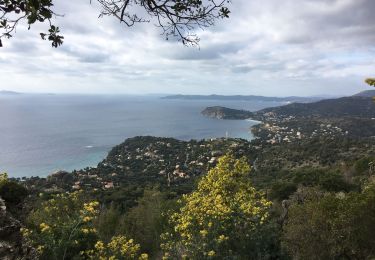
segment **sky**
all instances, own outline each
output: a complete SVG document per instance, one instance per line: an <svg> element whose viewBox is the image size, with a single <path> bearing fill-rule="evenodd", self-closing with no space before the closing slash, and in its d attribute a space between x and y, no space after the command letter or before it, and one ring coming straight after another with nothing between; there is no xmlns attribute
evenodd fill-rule
<svg viewBox="0 0 375 260"><path fill-rule="evenodd" d="M65 16L56 18L55 23L60 27L65 39L63 46L56 49L51 47L49 42L40 40L39 33L46 29L46 25L35 25L29 31L24 23L20 25L15 36L10 40L3 40L4 47L0 49L0 89L23 92L133 94L167 93L172 94L209 94L282 96L349 95L372 88L364 84L364 79L375 75L375 0L233 0L229 6L231 18L218 21L215 26L196 32L201 39L199 48L184 46L180 43L172 40L167 41L153 22L127 28L112 17L98 18L100 8L94 3L90 5L89 0L55 0L55 12Z"/></svg>

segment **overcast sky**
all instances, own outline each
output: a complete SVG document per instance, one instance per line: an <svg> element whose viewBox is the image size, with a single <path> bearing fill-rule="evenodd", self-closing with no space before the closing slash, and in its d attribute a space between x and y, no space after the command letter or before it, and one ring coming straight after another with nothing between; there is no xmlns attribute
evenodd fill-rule
<svg viewBox="0 0 375 260"><path fill-rule="evenodd" d="M29 32L25 26L20 26L14 38L3 42L4 48L0 48L0 89L27 92L86 93L123 93L136 94L159 93L204 94L257 94L271 96L303 95L349 95L369 88L363 82L366 77L375 76L375 0L233 0L230 6L231 18L219 22L213 27L207 30L198 32L201 39L200 48L188 48L179 43L164 40L160 30L152 24L144 24L129 28L122 26L113 18L98 19L99 9L94 5L90 5L88 0L55 0L55 11L66 16L57 19L56 23L60 26L65 38L63 46L57 49L51 48L49 42L39 40L39 33L46 27L34 25Z"/></svg>

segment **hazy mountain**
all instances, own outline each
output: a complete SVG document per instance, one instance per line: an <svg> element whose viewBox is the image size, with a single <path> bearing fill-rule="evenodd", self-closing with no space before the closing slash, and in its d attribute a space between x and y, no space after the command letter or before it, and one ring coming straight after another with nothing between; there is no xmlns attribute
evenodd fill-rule
<svg viewBox="0 0 375 260"><path fill-rule="evenodd" d="M367 91L363 91L357 94L353 95L353 97L374 97L375 95L375 90L365 90Z"/></svg>
<svg viewBox="0 0 375 260"><path fill-rule="evenodd" d="M341 117L345 116L356 117L371 118L375 117L375 104L372 98L360 96L353 96L351 97L345 97L336 99L332 99L322 100L317 102L311 103L295 103L273 108L268 108L258 111L257 114L262 113L272 112L278 115L308 116L335 117Z"/></svg>
<svg viewBox="0 0 375 260"><path fill-rule="evenodd" d="M326 99L310 103L293 103L281 106L263 109L252 113L248 111L239 110L222 107L209 107L202 111L202 114L211 117L223 119L243 119L251 117L258 118L262 115L270 112L278 116L285 116L308 117L314 116L319 117L333 118L340 117L375 118L375 104L372 98L375 94L375 90L370 90L368 91L361 92L353 96L331 99Z"/></svg>
<svg viewBox="0 0 375 260"><path fill-rule="evenodd" d="M4 90L0 90L0 95L18 95L23 93L21 93L12 91Z"/></svg>
<svg viewBox="0 0 375 260"><path fill-rule="evenodd" d="M321 97L298 97L294 96L286 97L270 97L251 95L218 95L212 94L214 95L173 95L162 97L162 99L171 99L194 100L223 100L227 101L228 100L251 101L265 101L286 102L302 102L302 103L318 101L324 99Z"/></svg>

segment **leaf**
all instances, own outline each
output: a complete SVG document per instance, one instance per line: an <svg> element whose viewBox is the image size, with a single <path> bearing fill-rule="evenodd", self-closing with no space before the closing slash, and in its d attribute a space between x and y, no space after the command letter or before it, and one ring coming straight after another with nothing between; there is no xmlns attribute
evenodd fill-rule
<svg viewBox="0 0 375 260"><path fill-rule="evenodd" d="M47 19L48 19L52 18L52 14L51 11L43 7L40 12L40 15L46 18Z"/></svg>

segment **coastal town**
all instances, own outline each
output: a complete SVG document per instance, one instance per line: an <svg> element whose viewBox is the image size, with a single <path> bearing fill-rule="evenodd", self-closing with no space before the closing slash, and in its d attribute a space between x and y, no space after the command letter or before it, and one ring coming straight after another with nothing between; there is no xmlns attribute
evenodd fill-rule
<svg viewBox="0 0 375 260"><path fill-rule="evenodd" d="M263 114L262 119L264 123L257 125L252 128L252 133L256 136L260 137L264 142L272 144L290 142L296 141L304 139L309 139L320 136L321 137L332 137L348 135L349 131L343 129L330 123L318 118L289 116L280 116L272 112Z"/></svg>
<svg viewBox="0 0 375 260"><path fill-rule="evenodd" d="M35 177L19 179L27 185L29 189L37 189L51 193L64 190L75 191L73 190L109 191L124 184L135 183L141 183L145 185L148 183L159 183L164 186L169 187L177 187L182 184L193 182L195 178L200 176L216 165L218 158L227 153L231 153L240 156L251 154L260 147L251 145L249 141L242 139L234 139L224 138L201 140L182 141L170 138L146 137L137 137L128 139L123 143L115 147L111 150L106 158L95 167L89 167L71 172L59 171L50 175L46 178Z"/></svg>
<svg viewBox="0 0 375 260"><path fill-rule="evenodd" d="M108 156L95 167L88 167L70 172L62 171L55 172L46 178L36 177L17 179L32 191L50 193L80 190L114 192L125 184L137 191L137 187L157 184L182 194L188 192L200 176L216 165L219 157L229 153L233 154L238 158L245 156L254 169L278 167L279 163L271 156L273 150L282 149L284 166L288 168L287 163L294 160L296 150L301 149L306 154L299 159L299 165L316 162L320 165L325 165L328 161L337 160L337 155L332 153L328 156L316 156L307 151L312 147L315 149L323 143L334 145L330 149L341 149L339 142L347 143L348 138L352 140L357 140L356 146L360 147L357 154L365 154L372 150L367 147L368 140L372 142L375 129L374 119L375 112L373 108L359 102L357 98L348 98L314 103L312 109L310 104L294 104L252 112L243 110L230 109L223 107L209 107L202 111L203 116L220 119L249 119L256 120L260 123L251 127L251 132L254 138L250 140L235 138L222 138L184 141L171 138L141 136L127 139L121 144L114 147L109 151ZM329 107L343 104L343 108L339 111L333 112L327 109L327 103ZM371 138L358 145L358 139ZM357 156L350 153L342 153L342 156ZM348 104L352 104L352 109L346 110ZM356 104L361 107L354 110ZM320 111L322 104L326 107ZM340 113L346 115L340 117ZM361 128L356 127L360 123Z"/></svg>

